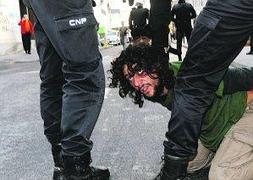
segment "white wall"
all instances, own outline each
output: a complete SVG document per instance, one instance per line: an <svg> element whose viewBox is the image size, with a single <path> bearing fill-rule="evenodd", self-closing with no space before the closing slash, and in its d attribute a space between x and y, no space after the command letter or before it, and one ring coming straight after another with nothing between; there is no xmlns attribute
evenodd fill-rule
<svg viewBox="0 0 253 180"><path fill-rule="evenodd" d="M12 51L16 49L16 48L20 48L21 40L20 28L18 25L19 19L20 21L20 16L19 1L17 0L7 0L0 0L0 55L2 55Z"/></svg>

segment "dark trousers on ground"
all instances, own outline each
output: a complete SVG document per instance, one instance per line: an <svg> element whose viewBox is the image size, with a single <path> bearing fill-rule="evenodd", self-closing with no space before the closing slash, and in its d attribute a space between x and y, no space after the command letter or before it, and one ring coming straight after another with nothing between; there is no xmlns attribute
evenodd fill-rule
<svg viewBox="0 0 253 180"><path fill-rule="evenodd" d="M22 34L22 41L24 50L26 53L30 53L31 49L31 33L27 32L27 33Z"/></svg>
<svg viewBox="0 0 253 180"><path fill-rule="evenodd" d="M198 139L201 129L201 125L203 117L208 108L211 104L214 98L214 93L222 79L230 64L240 52L246 43L250 34L253 30L253 18L249 18L248 16L241 16L237 18L218 16L214 12L206 11L204 10L199 16L197 20L188 45L188 50L183 63L178 73L174 89L174 94L172 115L169 124L169 131L165 134L168 140L164 142L165 150L166 153L175 155L181 157L195 156L198 143ZM247 12L241 12L246 14L251 12L251 17L253 17L253 12L243 9Z"/></svg>
<svg viewBox="0 0 253 180"><path fill-rule="evenodd" d="M43 0L45 1L31 1L31 6L37 19L35 26L35 33L37 49L39 55L41 67L40 73L41 83L40 103L41 109L41 115L44 121L44 133L51 144L56 144L61 143L63 151L63 155L74 156L80 156L88 152L92 149L92 143L89 139L93 130L100 112L104 96L105 81L101 55L98 49L98 42L96 30L96 21L93 12L90 0L74 1L63 0L57 1Z"/></svg>

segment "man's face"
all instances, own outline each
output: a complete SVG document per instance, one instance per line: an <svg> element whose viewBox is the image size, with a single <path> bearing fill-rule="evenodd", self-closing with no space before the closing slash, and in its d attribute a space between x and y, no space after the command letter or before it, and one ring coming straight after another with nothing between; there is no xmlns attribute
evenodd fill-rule
<svg viewBox="0 0 253 180"><path fill-rule="evenodd" d="M137 72L134 74L130 71L127 65L124 65L123 68L123 73L125 77L129 82L132 87L137 90L143 94L148 97L152 97L156 95L156 89L157 89L159 84L159 80L157 74L151 74L152 78L144 71L141 71ZM135 64L131 67L134 68Z"/></svg>

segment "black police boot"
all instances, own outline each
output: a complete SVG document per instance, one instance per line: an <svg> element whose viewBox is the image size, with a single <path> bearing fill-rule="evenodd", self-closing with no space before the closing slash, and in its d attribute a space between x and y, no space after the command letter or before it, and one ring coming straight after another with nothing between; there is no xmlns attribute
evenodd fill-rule
<svg viewBox="0 0 253 180"><path fill-rule="evenodd" d="M62 180L63 165L63 161L61 155L61 145L59 144L55 145L52 145L52 149L51 147L54 163L54 169L53 176L53 180Z"/></svg>
<svg viewBox="0 0 253 180"><path fill-rule="evenodd" d="M185 158L177 157L165 154L162 159L164 160L164 163L162 168L160 172L155 178L154 180L189 180L191 179L187 177L187 172L188 160Z"/></svg>
<svg viewBox="0 0 253 180"><path fill-rule="evenodd" d="M109 180L110 173L108 169L103 169L95 168L90 166L91 160L90 152L82 156L63 156L64 167L63 174L63 180Z"/></svg>

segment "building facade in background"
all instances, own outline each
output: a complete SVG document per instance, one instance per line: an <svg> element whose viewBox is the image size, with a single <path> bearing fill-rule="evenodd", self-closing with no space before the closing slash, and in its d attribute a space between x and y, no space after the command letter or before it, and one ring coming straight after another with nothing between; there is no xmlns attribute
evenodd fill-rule
<svg viewBox="0 0 253 180"><path fill-rule="evenodd" d="M18 23L20 20L20 10L19 1L15 0L12 0L10 4L10 0L0 0L0 55L11 53L17 49L22 48L21 41L20 26L19 28Z"/></svg>
<svg viewBox="0 0 253 180"><path fill-rule="evenodd" d="M128 19L132 8L135 7L136 2L141 2L145 8L151 9L150 8L150 0L135 0L135 2L133 6L129 6L128 2L127 0L124 4L122 0L96 0L97 5L94 9L95 14L96 18L100 25L104 27L105 28L107 32L113 29L118 29L121 25L122 20L127 27L128 25ZM198 15L205 5L207 1L208 0L186 0L186 2L188 2L192 4ZM172 6L177 3L178 3L178 0L172 0Z"/></svg>
<svg viewBox="0 0 253 180"><path fill-rule="evenodd" d="M20 30L18 23L23 14L29 12L24 6L21 0L11 0L11 4L9 0L0 0L0 55L9 54L18 51L22 51L22 46ZM117 30L121 25L122 20L127 27L128 25L128 20L130 13L131 9L135 6L136 2L141 2L145 8L150 8L150 0L135 0L134 6L129 6L126 0L124 4L122 0L96 0L97 5L94 9L95 15L100 27L106 32L113 30ZM198 15L206 3L207 0L185 0L190 3L194 6L194 7ZM179 0L172 0L172 5L177 3Z"/></svg>

